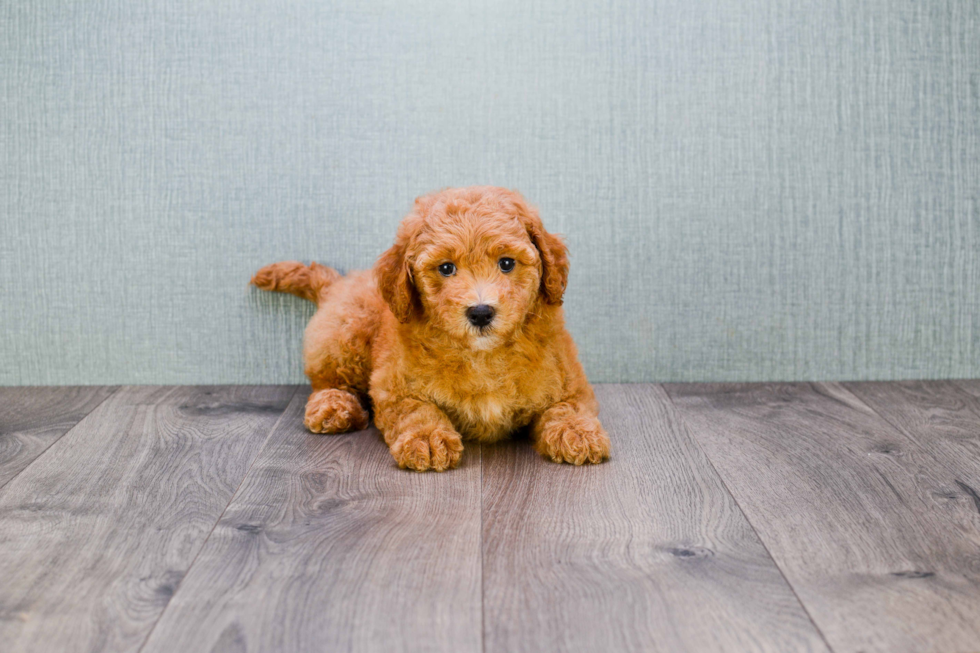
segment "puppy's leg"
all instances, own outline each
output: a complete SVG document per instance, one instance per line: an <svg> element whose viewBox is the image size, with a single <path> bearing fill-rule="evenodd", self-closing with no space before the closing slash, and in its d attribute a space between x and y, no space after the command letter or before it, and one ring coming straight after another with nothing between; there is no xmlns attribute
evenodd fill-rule
<svg viewBox="0 0 980 653"><path fill-rule="evenodd" d="M366 429L369 421L369 416L358 397L350 392L335 388L326 388L313 391L307 402L304 423L312 433L335 434Z"/></svg>
<svg viewBox="0 0 980 653"><path fill-rule="evenodd" d="M443 471L456 467L461 457L463 449L462 439L445 414L435 404L411 399L404 400L376 404L376 423L382 431L392 454L399 467L420 471L432 470Z"/></svg>
<svg viewBox="0 0 980 653"><path fill-rule="evenodd" d="M307 327L304 338L304 369L314 388L306 407L305 425L314 433L340 433L368 428L369 418L365 403L370 373L370 343L378 323L377 313L381 310L380 298L372 304L373 281L370 275L355 273L331 285Z"/></svg>
<svg viewBox="0 0 980 653"><path fill-rule="evenodd" d="M610 444L609 439L597 416L597 411L573 401L566 401L554 404L541 414L532 424L531 435L536 450L544 456L557 463L565 462L580 465L587 463L597 464L609 457Z"/></svg>

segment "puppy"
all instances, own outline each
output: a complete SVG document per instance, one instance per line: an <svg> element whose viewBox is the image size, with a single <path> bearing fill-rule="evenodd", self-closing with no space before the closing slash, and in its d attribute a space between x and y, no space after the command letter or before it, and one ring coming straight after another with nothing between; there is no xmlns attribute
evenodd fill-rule
<svg viewBox="0 0 980 653"><path fill-rule="evenodd" d="M451 469L460 462L465 438L491 443L527 426L536 450L551 460L576 464L599 463L609 456L610 441L598 419L599 406L577 357L576 347L565 327L561 305L569 268L566 247L558 237L545 231L537 212L516 192L493 186L443 190L417 199L413 210L401 223L394 245L379 258L373 270L342 275L317 263L280 262L260 269L250 282L261 289L291 293L316 303L318 307L304 334L304 365L313 389L306 406L305 424L312 432L332 434L364 429L369 424L368 397L373 407L375 422L400 467L419 471Z"/></svg>

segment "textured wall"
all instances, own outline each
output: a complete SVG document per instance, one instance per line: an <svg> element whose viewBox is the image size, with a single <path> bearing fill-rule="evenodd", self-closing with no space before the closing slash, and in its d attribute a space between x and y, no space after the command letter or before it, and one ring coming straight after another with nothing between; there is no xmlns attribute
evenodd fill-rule
<svg viewBox="0 0 980 653"><path fill-rule="evenodd" d="M301 380L300 338L312 307L294 298L259 294L245 286L254 268L281 259L314 259L344 269L368 266L391 241L397 222L416 195L443 186L488 183L519 188L540 207L547 226L566 235L574 257L566 312L593 380L732 380L980 376L980 4L975 0L650 0L585 2L374 0L163 0L158 2L11 0L0 4L0 376L2 384L281 382Z"/></svg>

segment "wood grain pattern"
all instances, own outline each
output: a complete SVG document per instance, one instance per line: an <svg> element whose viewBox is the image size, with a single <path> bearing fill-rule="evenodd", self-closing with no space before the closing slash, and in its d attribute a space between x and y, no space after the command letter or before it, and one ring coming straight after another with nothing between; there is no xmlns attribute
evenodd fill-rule
<svg viewBox="0 0 980 653"><path fill-rule="evenodd" d="M119 390L4 488L0 497L0 640L4 653L46 651L134 651L143 643L295 390L291 387L238 387L182 388L130 387Z"/></svg>
<svg viewBox="0 0 980 653"><path fill-rule="evenodd" d="M844 385L872 408L885 420L932 455L954 473L953 484L944 490L943 499L957 503L968 511L971 507L980 512L980 407L980 382L930 381L907 381L903 382L848 383Z"/></svg>
<svg viewBox="0 0 980 653"><path fill-rule="evenodd" d="M146 653L190 650L231 651L480 651L480 446L468 444L460 467L450 472L418 474L398 469L376 430L332 437L309 434L302 425L305 395L300 393L288 410L147 643Z"/></svg>
<svg viewBox="0 0 980 653"><path fill-rule="evenodd" d="M980 519L973 507L958 497L955 473L913 439L891 426L841 384L763 385L683 385L666 387L682 416L835 651L976 651L980 638Z"/></svg>
<svg viewBox="0 0 980 653"><path fill-rule="evenodd" d="M880 383L597 387L605 422L614 440L614 459L598 467L577 468L544 462L524 440L482 449L469 443L462 468L443 475L398 471L376 431L336 437L310 435L301 426L306 392L291 388L58 388L0 388L0 470L19 468L0 489L0 651L262 650L399 651L827 650L816 624L836 651L971 651L980 636L980 381Z"/></svg>
<svg viewBox="0 0 980 653"><path fill-rule="evenodd" d="M547 462L533 452L527 442L512 442L484 448L484 561L485 649L489 652L546 651L825 651L825 643L711 466L675 416L672 405L660 386L598 386L604 423L613 441L613 459L604 465L578 468Z"/></svg>
<svg viewBox="0 0 980 653"><path fill-rule="evenodd" d="M0 489L115 391L116 387L98 386L77 386L73 387L0 387Z"/></svg>

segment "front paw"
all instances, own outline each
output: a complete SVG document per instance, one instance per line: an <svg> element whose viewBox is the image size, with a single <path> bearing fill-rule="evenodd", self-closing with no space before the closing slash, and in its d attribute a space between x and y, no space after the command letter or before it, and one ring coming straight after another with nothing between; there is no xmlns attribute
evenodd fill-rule
<svg viewBox="0 0 980 653"><path fill-rule="evenodd" d="M400 468L418 471L434 470L439 472L456 467L462 455L463 447L461 437L455 431L438 427L422 427L400 434L389 448Z"/></svg>
<svg viewBox="0 0 980 653"><path fill-rule="evenodd" d="M597 464L609 457L610 443L608 436L596 418L573 415L551 421L545 425L535 442L535 448L544 456L557 463L565 462L577 465L588 463Z"/></svg>
<svg viewBox="0 0 980 653"><path fill-rule="evenodd" d="M357 397L349 392L338 389L322 389L313 392L308 399L305 411L304 425L313 433L336 434L366 429L369 422L369 416Z"/></svg>

